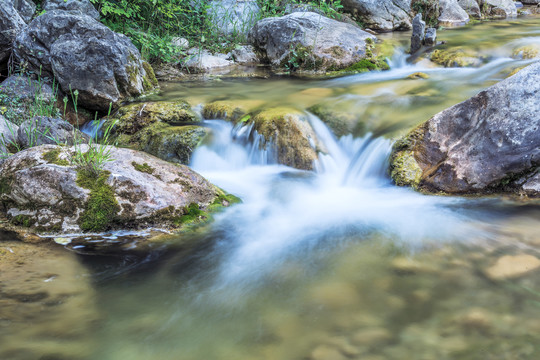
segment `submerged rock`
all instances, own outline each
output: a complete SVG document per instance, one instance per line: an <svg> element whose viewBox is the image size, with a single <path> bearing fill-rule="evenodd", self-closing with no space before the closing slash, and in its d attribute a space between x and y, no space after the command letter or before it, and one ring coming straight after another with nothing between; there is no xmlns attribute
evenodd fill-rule
<svg viewBox="0 0 540 360"><path fill-rule="evenodd" d="M329 69L336 70L349 67L369 57L367 43L375 41L376 37L354 26L333 20L312 12L303 13L299 12L276 18L268 18L258 21L250 33L250 38L254 46L262 52L273 66L295 68L306 70L322 70Z"/></svg>
<svg viewBox="0 0 540 360"><path fill-rule="evenodd" d="M434 63L447 67L476 67L480 66L484 63L481 58L479 58L477 54L465 51L460 48L452 48L454 49L444 50L438 49L432 52L430 58Z"/></svg>
<svg viewBox="0 0 540 360"><path fill-rule="evenodd" d="M404 0L342 0L342 4L345 10L349 12L367 27L376 30L384 31L403 30L411 29L411 15L410 1Z"/></svg>
<svg viewBox="0 0 540 360"><path fill-rule="evenodd" d="M157 84L152 68L146 62L142 61L140 53L126 36L114 32L94 19L86 15L78 15L58 10L53 10L38 17L25 29L18 34L14 46L14 54L18 61L27 64L29 69L56 78L63 92L68 94L78 92L78 105L88 109L107 112L111 103L115 106L125 99L138 96L155 88Z"/></svg>
<svg viewBox="0 0 540 360"><path fill-rule="evenodd" d="M113 229L139 228L153 226L178 228L187 222L199 221L207 218L206 210L229 203L224 193L188 167L169 163L147 154L133 150L107 147L111 161L105 162L99 175L74 167L71 160L79 154L85 154L89 149L89 145L82 145L78 148L44 145L19 152L6 160L0 166L0 210L12 223L38 232L69 233L85 231L98 232Z"/></svg>
<svg viewBox="0 0 540 360"><path fill-rule="evenodd" d="M391 168L392 176L398 185L409 185L430 192L443 192L451 194L478 194L512 192L538 197L537 179L540 162L540 111L538 99L540 95L540 62L527 67L513 76L481 92L470 99L443 111L419 126L395 144L391 160Z"/></svg>
<svg viewBox="0 0 540 360"><path fill-rule="evenodd" d="M100 16L98 12L89 0L44 0L42 5L44 11L62 10L68 12L79 15L86 15L91 17L99 21Z"/></svg>
<svg viewBox="0 0 540 360"><path fill-rule="evenodd" d="M494 265L484 270L484 272L487 277L492 280L501 280L517 278L524 276L540 268L540 259L531 255L524 254L514 256L506 255L499 258Z"/></svg>

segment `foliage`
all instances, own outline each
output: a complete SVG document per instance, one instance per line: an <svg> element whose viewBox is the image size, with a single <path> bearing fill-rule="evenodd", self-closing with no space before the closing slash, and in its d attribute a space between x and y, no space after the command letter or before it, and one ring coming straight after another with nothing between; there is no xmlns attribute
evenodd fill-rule
<svg viewBox="0 0 540 360"><path fill-rule="evenodd" d="M438 23L438 19L440 15L439 2L438 0L413 0L411 4L411 8L415 14L422 13L422 17L428 27L437 27Z"/></svg>

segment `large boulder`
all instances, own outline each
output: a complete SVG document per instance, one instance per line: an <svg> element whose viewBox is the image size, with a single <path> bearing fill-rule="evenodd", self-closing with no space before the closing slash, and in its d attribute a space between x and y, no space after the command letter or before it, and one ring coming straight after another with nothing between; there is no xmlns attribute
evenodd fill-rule
<svg viewBox="0 0 540 360"><path fill-rule="evenodd" d="M472 98L443 111L415 129L403 139L396 143L391 161L392 176L398 185L409 185L430 192L443 192L451 194L478 194L508 192L517 192L532 196L540 196L538 168L540 164L540 122L540 63L535 63L507 79L481 92Z"/></svg>
<svg viewBox="0 0 540 360"><path fill-rule="evenodd" d="M462 8L456 0L439 0L440 11L439 22L442 26L461 26L465 25L470 21L469 16L466 11Z"/></svg>
<svg viewBox="0 0 540 360"><path fill-rule="evenodd" d="M474 17L476 18L480 18L481 16L480 6L476 0L457 0L457 1L461 8L465 10L469 15Z"/></svg>
<svg viewBox="0 0 540 360"><path fill-rule="evenodd" d="M17 142L21 148L27 148L47 144L63 144L72 145L83 142L87 143L89 139L87 135L82 133L65 120L58 118L54 118L43 116L37 116L23 122L18 129L17 136Z"/></svg>
<svg viewBox="0 0 540 360"><path fill-rule="evenodd" d="M100 16L98 12L89 0L44 0L42 5L44 10L46 11L61 10L69 12L80 15L87 15L99 21Z"/></svg>
<svg viewBox="0 0 540 360"><path fill-rule="evenodd" d="M214 0L209 3L206 11L213 24L219 33L227 35L239 35L246 36L249 31L260 17L260 8L256 0Z"/></svg>
<svg viewBox="0 0 540 360"><path fill-rule="evenodd" d="M44 145L19 152L0 164L0 211L12 222L39 232L68 233L84 231L98 232L113 229L138 228L150 226L160 226L177 228L189 221L197 221L208 216L202 211L228 205L227 197L223 192L186 166L169 163L142 152L114 147L107 148L111 161L105 162L99 176L71 165L69 160L89 151L89 145L83 145L77 148L69 148L50 145Z"/></svg>
<svg viewBox="0 0 540 360"><path fill-rule="evenodd" d="M517 17L517 8L513 0L478 0L480 6L485 15L492 18L500 18Z"/></svg>
<svg viewBox="0 0 540 360"><path fill-rule="evenodd" d="M31 70L41 71L43 75L50 75L56 78L62 90L67 94L78 92L79 105L90 110L107 111L111 102L115 106L127 98L138 96L155 88L157 84L153 71L149 64L141 60L140 53L126 36L114 32L91 17L55 10L38 17L25 29L18 34L14 46L14 54L19 61L27 64Z"/></svg>
<svg viewBox="0 0 540 360"><path fill-rule="evenodd" d="M10 56L12 52L13 43L16 37L26 26L25 22L13 5L13 1L9 0L0 0L0 63L6 61Z"/></svg>
<svg viewBox="0 0 540 360"><path fill-rule="evenodd" d="M15 9L26 23L29 23L32 19L32 18L36 11L36 5L30 0L8 0L7 2L12 4Z"/></svg>
<svg viewBox="0 0 540 360"><path fill-rule="evenodd" d="M311 12L305 13L294 13L282 17L261 19L254 27L250 33L250 38L255 47L263 51L272 65L282 67L293 61L300 68L312 70L333 69L343 69L360 61L367 57L366 43L377 39L374 36L352 25L339 22Z"/></svg>
<svg viewBox="0 0 540 360"><path fill-rule="evenodd" d="M410 1L404 0L342 0L342 4L345 10L351 13L361 22L367 27L376 30L382 31L407 30L411 28L411 14Z"/></svg>

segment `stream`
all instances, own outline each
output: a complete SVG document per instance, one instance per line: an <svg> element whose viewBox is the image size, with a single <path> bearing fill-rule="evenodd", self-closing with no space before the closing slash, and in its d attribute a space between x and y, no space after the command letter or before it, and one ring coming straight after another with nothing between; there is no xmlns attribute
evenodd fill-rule
<svg viewBox="0 0 540 360"><path fill-rule="evenodd" d="M390 61L391 70L327 79L301 79L289 77L222 79L201 82L164 84L157 100L185 99L195 105L217 100L249 102L261 106L289 106L304 112L327 152L320 155L313 172L305 172L277 164L273 152L260 150L258 137L248 137L249 129L236 127L222 119L207 119L204 124L212 130L211 140L195 151L190 166L218 186L244 200L216 216L214 223L195 237L201 245L191 250L158 248L144 256L101 256L75 255L82 265L76 279L92 284L87 296L97 320L78 338L73 357L49 356L35 359L139 360L266 359L270 360L497 359L540 359L540 278L535 274L494 281L488 270L501 256L529 254L540 257L540 205L503 197L461 197L429 196L394 186L387 172L393 140L438 112L468 98L508 76L512 70L532 62L511 57L514 50L525 45L540 44L540 18L524 18L518 20L491 22L438 31L448 48L459 46L482 55L485 64L476 68L440 68L424 60L409 64L405 51L410 33L382 34L380 38L394 44L396 51ZM337 137L321 119L308 110L315 105L347 114L346 133ZM0 336L20 331L26 342L34 339L21 328L0 321ZM70 327L69 312L52 320ZM69 345L69 340L53 338L47 340L58 347ZM429 75L429 79L406 79L417 71ZM15 352L8 359L31 359ZM36 320L35 326L47 327L48 322ZM0 340L0 354L7 345Z"/></svg>

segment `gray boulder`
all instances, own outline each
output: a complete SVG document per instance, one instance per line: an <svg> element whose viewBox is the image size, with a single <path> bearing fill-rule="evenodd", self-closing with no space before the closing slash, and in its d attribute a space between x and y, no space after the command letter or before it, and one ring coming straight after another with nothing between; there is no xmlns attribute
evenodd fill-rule
<svg viewBox="0 0 540 360"><path fill-rule="evenodd" d="M207 13L217 30L221 33L227 35L238 34L246 36L249 31L260 17L260 8L255 0L215 0L208 3Z"/></svg>
<svg viewBox="0 0 540 360"><path fill-rule="evenodd" d="M32 230L40 232L67 233L86 231L96 232L120 228L159 226L179 227L188 220L200 220L206 216L202 211L212 205L228 205L228 200L224 193L201 176L187 167L166 162L144 153L127 149L109 148L112 161L105 163L99 178L69 165L69 158L74 155L76 149L49 145L44 145L19 152L0 164L0 181L3 185L0 195L0 209L11 221L20 220ZM83 153L89 150L88 145L82 145L78 151Z"/></svg>
<svg viewBox="0 0 540 360"><path fill-rule="evenodd" d="M484 11L486 16L494 18L511 18L517 16L517 8L513 0L478 0L481 7L482 11Z"/></svg>
<svg viewBox="0 0 540 360"><path fill-rule="evenodd" d="M26 27L26 23L14 7L12 0L0 0L0 63L5 61L11 56L14 41L17 35Z"/></svg>
<svg viewBox="0 0 540 360"><path fill-rule="evenodd" d="M470 21L469 16L465 10L458 4L457 0L439 0L440 14L438 19L440 24L444 26L461 26L465 25Z"/></svg>
<svg viewBox="0 0 540 360"><path fill-rule="evenodd" d="M345 10L349 12L369 28L381 31L406 30L411 29L411 14L410 1L404 0L341 0Z"/></svg>
<svg viewBox="0 0 540 360"><path fill-rule="evenodd" d="M61 144L74 145L75 143L88 142L88 136L82 133L66 121L62 119L43 116L38 116L23 122L20 126L17 133L17 142L21 147L26 148L48 144L56 145L57 144Z"/></svg>
<svg viewBox="0 0 540 360"><path fill-rule="evenodd" d="M16 11L17 11L23 20L27 23L29 23L32 19L33 15L34 15L36 10L36 6L32 1L28 0L8 0L8 2L11 2Z"/></svg>
<svg viewBox="0 0 540 360"><path fill-rule="evenodd" d="M253 46L246 45L244 46L240 46L232 50L230 55L237 64L246 65L253 65L258 63L259 61L258 57Z"/></svg>
<svg viewBox="0 0 540 360"><path fill-rule="evenodd" d="M436 45L437 32L436 28L429 28L427 29L426 30L424 40L424 45L430 47L432 47Z"/></svg>
<svg viewBox="0 0 540 360"><path fill-rule="evenodd" d="M414 18L412 24L413 24L413 28L411 40L411 47L410 51L412 55L413 54L420 50L425 36L425 29L426 25L422 18L422 14L417 14Z"/></svg>
<svg viewBox="0 0 540 360"><path fill-rule="evenodd" d="M235 64L232 61L228 60L226 54L218 54L214 55L207 50L196 49L192 49L188 52L188 56L184 59L183 66L185 68L192 73L204 73L211 72L217 69L220 69L228 67Z"/></svg>
<svg viewBox="0 0 540 360"><path fill-rule="evenodd" d="M480 18L481 16L480 6L476 0L458 0L458 3L462 9L464 9L469 15L474 17L476 18Z"/></svg>
<svg viewBox="0 0 540 360"><path fill-rule="evenodd" d="M396 143L391 162L392 176L398 185L410 185L429 192L443 192L451 194L479 194L509 192L516 192L532 196L538 196L538 169L540 165L540 113L540 63L535 63L505 80L481 92L472 98L439 113Z"/></svg>
<svg viewBox="0 0 540 360"><path fill-rule="evenodd" d="M303 69L341 69L356 63L366 57L366 41L376 41L376 37L351 25L333 20L312 12L305 13L294 13L282 17L261 19L254 27L249 35L251 41L256 48L263 52L270 63L275 66L281 67L286 65L289 60L293 59L301 64Z"/></svg>
<svg viewBox="0 0 540 360"><path fill-rule="evenodd" d="M41 70L42 74L55 77L64 93L78 92L78 105L90 110L107 111L111 102L115 106L127 98L136 97L156 87L157 83L151 67L141 59L140 53L126 36L114 32L91 17L84 15L78 15L58 10L53 10L38 17L25 29L17 35L14 46L14 54L19 61L26 63L31 70L37 71Z"/></svg>
<svg viewBox="0 0 540 360"><path fill-rule="evenodd" d="M8 149L11 145L16 143L17 134L18 126L12 123L0 114L0 161L8 153Z"/></svg>
<svg viewBox="0 0 540 360"><path fill-rule="evenodd" d="M99 21L100 16L98 12L89 0L43 0L43 9L46 11L61 10L65 11L79 15L86 15L91 17Z"/></svg>

